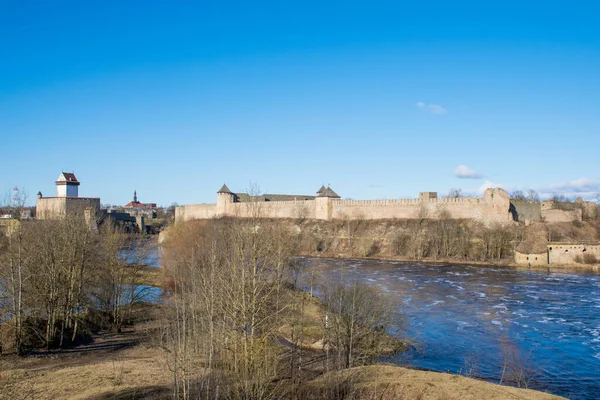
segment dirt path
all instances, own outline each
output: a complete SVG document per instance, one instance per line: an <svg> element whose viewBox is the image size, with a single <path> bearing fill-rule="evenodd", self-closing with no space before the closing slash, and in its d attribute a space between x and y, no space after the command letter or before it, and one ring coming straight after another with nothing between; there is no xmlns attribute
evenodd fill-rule
<svg viewBox="0 0 600 400"><path fill-rule="evenodd" d="M126 350L150 341L148 332L155 327L155 321L138 322L134 325L124 327L121 332L117 333L106 331L101 331L92 335L91 340L85 343L60 349L46 350L42 349L34 351L25 357L7 356L0 358L0 366L4 369L25 369L31 372L52 370L95 363L114 359Z"/></svg>

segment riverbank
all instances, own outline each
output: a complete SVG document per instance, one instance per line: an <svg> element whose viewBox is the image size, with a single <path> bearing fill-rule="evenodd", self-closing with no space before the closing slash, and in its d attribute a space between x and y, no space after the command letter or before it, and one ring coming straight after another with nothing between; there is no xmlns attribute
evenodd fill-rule
<svg viewBox="0 0 600 400"><path fill-rule="evenodd" d="M417 260L401 256L378 256L360 257L341 254L300 253L297 257L318 258L325 259L329 258L338 259L348 259L384 261L414 263L433 264L474 266L483 267L503 268L526 271L552 272L577 273L596 273L600 274L600 265L558 265L536 266L525 266L516 264L512 262L496 262L470 261L462 259L442 258L436 259L426 258Z"/></svg>
<svg viewBox="0 0 600 400"><path fill-rule="evenodd" d="M23 399L30 398L54 400L67 399L119 399L142 398L165 399L171 398L172 373L169 366L169 353L156 339L162 327L162 304L145 304L134 306L130 324L119 333L104 331L95 333L89 342L68 348L35 352L26 357L4 356L0 357L0 398ZM323 345L325 309L322 303L310 294L290 287L287 292L295 304L301 304L301 316L282 320L278 333L282 350L297 346L309 367L303 373L304 383L298 389L308 398L319 399L330 398L332 388L343 388L352 394L352 399L410 399L471 398L541 400L561 398L540 392L512 388L460 376L379 364L359 367L336 373L325 373L323 361L326 349ZM163 269L149 266L144 269L146 284L158 284Z"/></svg>
<svg viewBox="0 0 600 400"><path fill-rule="evenodd" d="M413 339L417 348L396 357L385 358L385 361L443 372L474 375L492 382L508 381L502 377L505 363L512 365L510 382L520 379L522 370L529 386L571 398L591 400L600 388L597 383L600 357L598 342L598 309L600 302L595 294L600 286L600 278L597 274L549 273L474 266L361 259L321 258L304 258L297 261L307 270L300 284L307 288L312 281L326 287L339 282L357 282L372 286L385 293L398 304L408 321L406 336Z"/></svg>
<svg viewBox="0 0 600 400"><path fill-rule="evenodd" d="M145 306L137 309L139 319L118 334L103 332L94 335L92 342L88 344L22 358L3 356L0 360L0 398L53 400L70 399L171 399L172 373L169 368L169 353L152 339L160 326L160 306ZM305 381L299 389L306 399L320 399L331 398L332 390L344 390L348 398L357 400L380 399L420 399L424 400L453 399L487 399L554 400L563 398L540 392L498 385L461 376L409 369L403 367L387 365L371 365L325 374L319 370L320 360L317 352L306 352L305 357L316 359L312 367L306 371ZM321 323L320 304L308 298L307 319L300 324L310 333L306 336L312 340L319 336L318 327ZM282 331L289 329L284 325Z"/></svg>
<svg viewBox="0 0 600 400"><path fill-rule="evenodd" d="M600 241L600 221L551 223L516 224L504 227L498 226L486 226L467 220L438 220L434 219L412 220L336 220L330 221L303 219L260 219L260 225L281 227L290 233L294 239L294 253L300 256L334 258L349 258L393 261L502 267L534 271L600 273L600 264L579 264L527 266L515 264L515 250L543 252L549 243L558 241L575 244L581 242ZM159 233L158 244L166 239L173 227ZM209 220L188 221L187 226L206 224Z"/></svg>

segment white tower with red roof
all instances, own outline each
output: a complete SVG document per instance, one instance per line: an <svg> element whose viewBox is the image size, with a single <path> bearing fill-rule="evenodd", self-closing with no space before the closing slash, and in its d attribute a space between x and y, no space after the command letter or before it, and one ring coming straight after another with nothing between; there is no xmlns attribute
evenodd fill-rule
<svg viewBox="0 0 600 400"><path fill-rule="evenodd" d="M78 197L78 187L80 183L77 179L73 173L62 172L57 181L56 182L57 193L57 197Z"/></svg>

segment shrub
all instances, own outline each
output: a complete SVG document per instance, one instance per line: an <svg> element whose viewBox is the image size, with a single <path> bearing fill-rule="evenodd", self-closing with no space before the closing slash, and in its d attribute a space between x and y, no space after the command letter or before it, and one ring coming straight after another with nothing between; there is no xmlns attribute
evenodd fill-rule
<svg viewBox="0 0 600 400"><path fill-rule="evenodd" d="M594 254L589 253L585 253L583 257L583 263L586 264L594 264L598 263L598 259L597 258Z"/></svg>

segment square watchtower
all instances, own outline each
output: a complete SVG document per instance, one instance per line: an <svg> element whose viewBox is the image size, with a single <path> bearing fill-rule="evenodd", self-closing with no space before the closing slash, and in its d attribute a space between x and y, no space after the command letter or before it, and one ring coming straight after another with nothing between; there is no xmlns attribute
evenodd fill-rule
<svg viewBox="0 0 600 400"><path fill-rule="evenodd" d="M62 172L57 181L56 182L57 193L57 197L78 197L78 187L80 183L77 179L73 173Z"/></svg>
<svg viewBox="0 0 600 400"><path fill-rule="evenodd" d="M424 201L429 201L433 199L437 199L438 197L437 192L420 192L419 195L419 200Z"/></svg>

